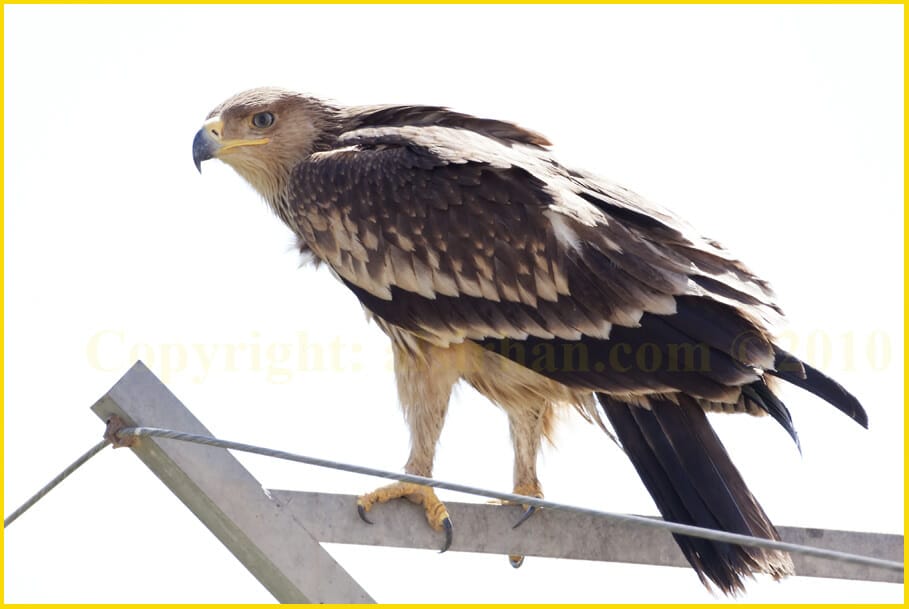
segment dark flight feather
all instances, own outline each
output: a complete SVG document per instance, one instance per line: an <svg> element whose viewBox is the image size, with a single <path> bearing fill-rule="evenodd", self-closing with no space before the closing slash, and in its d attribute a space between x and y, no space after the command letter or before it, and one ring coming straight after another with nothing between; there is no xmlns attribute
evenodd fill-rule
<svg viewBox="0 0 909 609"><path fill-rule="evenodd" d="M622 403L607 395L597 394L600 403L626 453L644 482L664 518L674 522L778 540L778 533L761 507L751 494L707 420L701 407L689 398L681 399L678 404L653 399L649 410ZM679 546L704 583L712 582L728 595L744 591L743 578L755 572L766 572L777 578L792 573L791 559L786 553L742 546L679 535L674 535Z"/></svg>
<svg viewBox="0 0 909 609"><path fill-rule="evenodd" d="M864 427L868 428L868 419L867 414L858 400L838 383L819 371L778 347L775 347L776 361L775 370L768 370L770 374L808 391L819 397L835 407Z"/></svg>
<svg viewBox="0 0 909 609"><path fill-rule="evenodd" d="M792 438L801 453L801 445L790 414L784 403L774 394L762 379L743 387L742 392L744 397L750 400L767 413L783 427Z"/></svg>

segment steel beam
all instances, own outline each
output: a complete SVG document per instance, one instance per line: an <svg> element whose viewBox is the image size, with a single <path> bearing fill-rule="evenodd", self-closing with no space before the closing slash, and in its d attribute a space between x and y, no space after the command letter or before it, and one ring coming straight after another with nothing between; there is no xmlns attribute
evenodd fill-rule
<svg viewBox="0 0 909 609"><path fill-rule="evenodd" d="M454 539L450 550L457 551L594 560L683 567L689 566L669 533L662 530L625 523L616 523L597 517L557 510L540 510L516 530L511 527L524 510L520 507L445 501L454 525ZM422 508L405 501L395 501L375 507L369 516L375 525L371 526L358 519L355 496L280 490L271 490L270 494L293 513L315 538L323 542L437 549L442 545L442 536L426 526ZM897 561L903 561L903 539L901 535L789 527L778 527L783 541ZM796 575L899 583L903 582L903 574L879 568L793 554Z"/></svg>
<svg viewBox="0 0 909 609"><path fill-rule="evenodd" d="M155 438L137 438L131 449L280 602L307 603L359 603L374 602L368 593L329 555L290 511L268 494L258 481L225 449ZM155 426L208 435L212 435L171 392L141 362L137 362L91 409L105 422L115 414L128 426Z"/></svg>

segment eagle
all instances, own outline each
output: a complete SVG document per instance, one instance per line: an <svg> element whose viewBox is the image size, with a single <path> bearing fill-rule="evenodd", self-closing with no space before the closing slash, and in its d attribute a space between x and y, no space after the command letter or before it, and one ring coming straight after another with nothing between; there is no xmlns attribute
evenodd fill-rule
<svg viewBox="0 0 909 609"><path fill-rule="evenodd" d="M568 408L604 430L623 448L665 520L776 540L778 532L740 475L704 413L713 412L772 417L799 444L791 414L777 395L780 380L813 393L867 428L867 416L858 400L835 381L779 347L772 331L783 315L770 286L716 241L704 237L677 215L612 182L558 163L545 136L510 122L477 117L435 105L387 105L347 107L293 91L269 87L237 93L213 109L192 141L195 166L213 157L229 165L253 187L294 234L303 258L328 267L391 341L398 395L410 433L410 451L404 471L429 478L454 384L464 381L506 412L514 452L513 489L518 496L543 497L535 466L543 438L551 438L558 411ZM744 580L762 572L778 579L793 573L792 559L786 552L675 535L675 540L704 585L732 595L744 591ZM356 507L364 521L374 505L401 497L422 505L430 526L445 535L444 552L454 533L448 511L429 486L398 482L359 497ZM535 509L526 505L522 523ZM515 567L524 557L510 556Z"/></svg>

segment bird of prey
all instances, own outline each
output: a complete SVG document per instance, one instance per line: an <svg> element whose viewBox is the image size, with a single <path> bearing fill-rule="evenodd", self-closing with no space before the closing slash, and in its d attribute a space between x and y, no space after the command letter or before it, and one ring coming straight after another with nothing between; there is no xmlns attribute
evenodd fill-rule
<svg viewBox="0 0 909 609"><path fill-rule="evenodd" d="M443 107L390 105L345 107L284 89L259 88L237 94L215 107L194 138L193 155L197 170L206 159L217 158L235 169L294 233L303 256L327 267L359 300L368 315L391 340L398 394L412 438L406 473L429 477L453 386L462 379L506 412L514 447L514 494L543 497L535 466L543 437L549 438L559 409L572 408L608 433L607 422L666 520L777 540L780 535L746 485L704 414L710 411L772 417L798 442L791 415L774 388L779 379L812 392L867 428L867 417L859 401L833 380L780 348L774 341L772 326L782 316L770 287L718 243L704 237L676 215L611 182L557 163L546 137L512 123L466 115ZM763 572L777 579L794 572L788 553L676 535L675 540L703 583L731 595L743 590L743 579ZM398 482L358 498L362 518L376 504L403 496L423 506L430 526L447 534L444 549L451 543L452 523L444 506L429 487Z"/></svg>

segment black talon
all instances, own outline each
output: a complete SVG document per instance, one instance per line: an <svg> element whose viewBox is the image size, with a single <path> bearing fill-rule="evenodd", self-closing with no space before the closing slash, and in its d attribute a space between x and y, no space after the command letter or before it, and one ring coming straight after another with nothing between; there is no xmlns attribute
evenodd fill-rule
<svg viewBox="0 0 909 609"><path fill-rule="evenodd" d="M527 520L539 509L535 506L531 505L527 509L519 519L513 526L512 528L515 529L517 528Z"/></svg>
<svg viewBox="0 0 909 609"><path fill-rule="evenodd" d="M364 506L358 504L357 509L359 516L364 522L371 525L374 524L366 515L366 510Z"/></svg>
<svg viewBox="0 0 909 609"><path fill-rule="evenodd" d="M450 547L452 543L453 537L453 527L450 518L446 517L443 521L443 526L445 534L445 543L439 553L443 553L447 551Z"/></svg>

